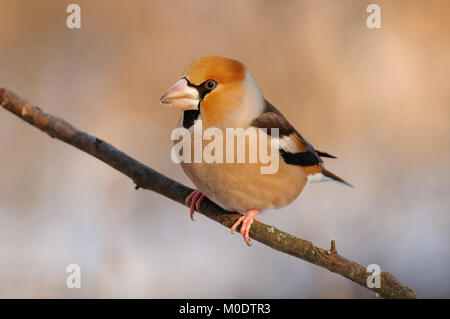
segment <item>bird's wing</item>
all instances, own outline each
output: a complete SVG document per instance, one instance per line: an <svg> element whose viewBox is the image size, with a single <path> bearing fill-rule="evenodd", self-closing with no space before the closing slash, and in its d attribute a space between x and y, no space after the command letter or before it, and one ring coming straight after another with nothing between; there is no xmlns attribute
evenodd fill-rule
<svg viewBox="0 0 450 319"><path fill-rule="evenodd" d="M302 166L309 166L323 163L319 155L314 149L300 134L274 106L265 100L265 108L259 117L252 121L251 126L267 129L267 133L271 136L271 128L278 128L279 132L279 137L280 153L287 164L294 164ZM324 156L330 155L326 153L320 152Z"/></svg>

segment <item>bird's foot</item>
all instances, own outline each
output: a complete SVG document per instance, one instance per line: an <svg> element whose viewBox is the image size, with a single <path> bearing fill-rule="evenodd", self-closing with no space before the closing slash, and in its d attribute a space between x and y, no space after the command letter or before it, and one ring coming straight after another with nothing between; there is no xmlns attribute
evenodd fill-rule
<svg viewBox="0 0 450 319"><path fill-rule="evenodd" d="M238 226L241 224L240 232L243 237L246 244L250 246L250 241L249 234L250 228L254 220L260 221L258 217L256 217L256 216L259 211L259 210L254 209L256 210L248 210L246 214L242 216L235 222L231 228L231 233L234 234Z"/></svg>
<svg viewBox="0 0 450 319"><path fill-rule="evenodd" d="M199 190L195 190L186 198L185 203L190 206L190 217L192 221L195 221L194 216L194 207L196 211L197 210L199 209L200 205L205 197Z"/></svg>

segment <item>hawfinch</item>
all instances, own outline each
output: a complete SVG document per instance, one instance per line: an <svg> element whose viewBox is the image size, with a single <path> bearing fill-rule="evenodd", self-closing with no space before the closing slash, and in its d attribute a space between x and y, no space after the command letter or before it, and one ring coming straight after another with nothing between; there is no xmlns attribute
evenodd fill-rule
<svg viewBox="0 0 450 319"><path fill-rule="evenodd" d="M256 82L244 65L238 61L218 56L206 56L197 59L188 66L180 80L161 97L160 103L180 108L184 111L178 126L189 131L192 141L191 145L195 144L194 124L201 120L203 132L210 128L221 131L225 139L227 128L241 128L247 132L252 131L258 135L265 134L268 146L274 138L278 144L275 150L279 169L273 174L263 174L261 168L268 165L259 159L252 162L225 161L207 162L183 161L180 166L195 185L197 189L185 199L190 208L190 215L193 220L194 209L198 210L202 200L206 197L228 211L246 212L231 228L233 234L240 224L240 231L246 243L250 244L249 231L254 219L259 220L256 216L260 210L283 207L291 203L297 197L308 182L336 181L351 186L342 179L325 169L321 157L336 158L328 153L315 150L274 106L266 100ZM249 145L249 138L245 140L246 147L258 147L258 145ZM274 128L278 129L278 137L271 133ZM226 141L222 141L223 151L228 151L225 147ZM202 140L201 144L204 148L208 141ZM244 154L248 157L250 150L246 149Z"/></svg>

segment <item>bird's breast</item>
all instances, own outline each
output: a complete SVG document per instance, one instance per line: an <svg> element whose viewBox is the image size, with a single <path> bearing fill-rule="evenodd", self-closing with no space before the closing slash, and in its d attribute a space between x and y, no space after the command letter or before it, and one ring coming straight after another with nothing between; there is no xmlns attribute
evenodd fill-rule
<svg viewBox="0 0 450 319"><path fill-rule="evenodd" d="M271 160L277 161L277 170L270 174L263 174L261 168L276 164L269 162L263 162L260 152L264 146L266 150L266 154L270 154L270 136L266 145L260 144L259 134L265 134L254 128L256 135L256 144L252 143L250 137L245 137L244 163L239 163L238 153L241 146L236 137L233 137L233 156L228 155L228 160L233 159L230 163L227 159L227 140L230 141L225 129L220 129L222 142L217 144L213 152L211 144L216 137L206 140L202 138L200 142L196 139L193 126L190 130L190 160L185 160L180 163L184 171L200 191L217 204L228 210L235 211L245 211L251 209L265 209L282 207L289 204L299 195L307 181L307 177L302 167L285 163L276 148L276 154L269 156ZM213 155L223 154L222 160L212 162L207 160L208 152ZM201 146L203 158L200 162L195 163L195 152L199 160L198 151L195 147ZM257 150L256 161L250 163L251 154L255 153L255 146ZM204 128L201 135L206 132ZM188 150L184 149L181 153ZM181 141L177 140L175 144Z"/></svg>

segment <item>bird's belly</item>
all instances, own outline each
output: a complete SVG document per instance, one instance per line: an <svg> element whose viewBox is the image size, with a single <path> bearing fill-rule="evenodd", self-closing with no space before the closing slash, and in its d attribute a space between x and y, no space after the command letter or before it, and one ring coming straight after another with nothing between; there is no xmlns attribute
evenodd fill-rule
<svg viewBox="0 0 450 319"><path fill-rule="evenodd" d="M259 209L278 208L289 204L299 195L307 181L305 173L301 167L287 164L280 158L278 171L273 174L261 174L260 168L263 164L257 163L181 163L182 168L201 192L215 203L228 210L235 211L246 211L250 209Z"/></svg>

